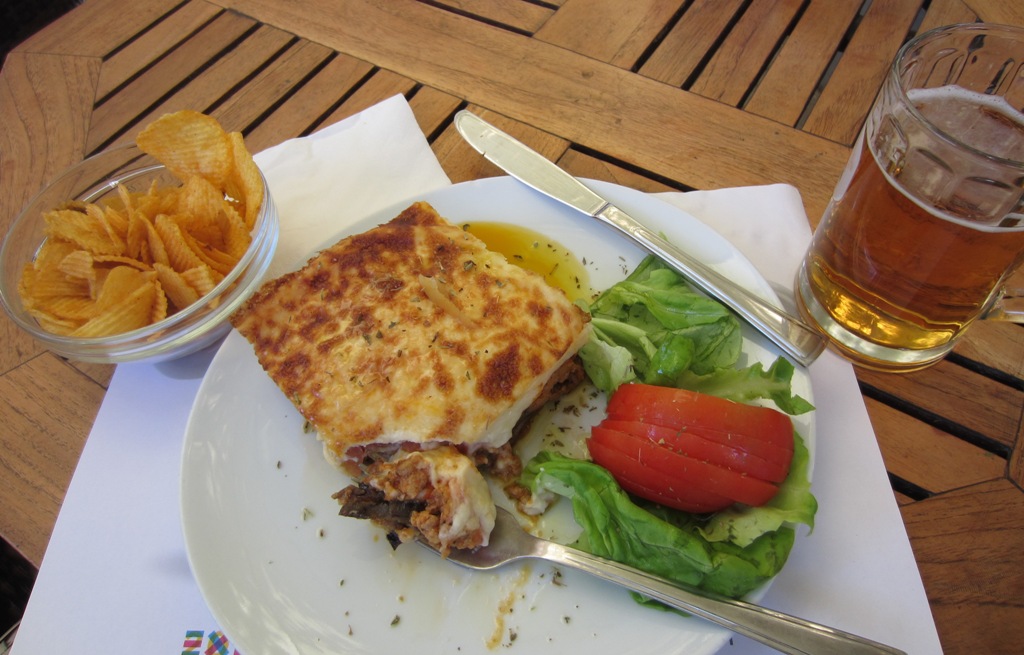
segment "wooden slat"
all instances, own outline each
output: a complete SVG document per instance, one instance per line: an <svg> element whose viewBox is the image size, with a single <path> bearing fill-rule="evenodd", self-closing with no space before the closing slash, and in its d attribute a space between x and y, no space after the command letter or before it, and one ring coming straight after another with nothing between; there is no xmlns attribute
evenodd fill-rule
<svg viewBox="0 0 1024 655"><path fill-rule="evenodd" d="M413 111L422 132L429 137L440 128L442 124L451 119L461 103L460 99L456 97L429 87L421 87L409 99L410 106Z"/></svg>
<svg viewBox="0 0 1024 655"><path fill-rule="evenodd" d="M735 14L742 6L742 0L696 0L688 9L640 69L641 74L674 86L683 86L695 72L704 58L729 24Z"/></svg>
<svg viewBox="0 0 1024 655"><path fill-rule="evenodd" d="M533 34L550 18L554 10L546 6L524 0L438 0L436 4L443 7L447 7L455 11L518 30L528 34Z"/></svg>
<svg viewBox="0 0 1024 655"><path fill-rule="evenodd" d="M141 38L132 42L105 61L97 89L97 96L101 98L155 61L164 53L172 49L184 38L214 18L220 10L218 6L202 2L190 2L158 23Z"/></svg>
<svg viewBox="0 0 1024 655"><path fill-rule="evenodd" d="M569 0L534 34L535 38L614 65L621 68L631 69L680 8L682 0L632 0L625 2L618 0ZM609 20L609 16L615 16L615 20Z"/></svg>
<svg viewBox="0 0 1024 655"><path fill-rule="evenodd" d="M296 37L273 27L261 25L256 31L248 35L241 43L196 76L192 77L182 86L161 102L133 120L132 124L141 127L163 114L186 108L207 112L222 101L226 90L235 88L267 65L286 49ZM112 145L133 142L137 129L124 132Z"/></svg>
<svg viewBox="0 0 1024 655"><path fill-rule="evenodd" d="M1022 420L1021 425L1014 448L1010 454L1008 468L1008 477L1012 481L1019 487L1024 488L1024 413L1022 413Z"/></svg>
<svg viewBox="0 0 1024 655"><path fill-rule="evenodd" d="M887 470L898 477L934 493L941 493L981 482L1002 478L1007 462L1002 458L874 400L868 399L866 405L876 433L895 436L879 442Z"/></svg>
<svg viewBox="0 0 1024 655"><path fill-rule="evenodd" d="M796 125L834 54L838 51L842 37L848 29L862 4L862 0L814 0L809 5L744 107L746 111L772 119L788 125Z"/></svg>
<svg viewBox="0 0 1024 655"><path fill-rule="evenodd" d="M1019 2L1004 0L964 0L965 4L969 7L983 20L987 22L1016 25L1024 25L1024 6Z"/></svg>
<svg viewBox="0 0 1024 655"><path fill-rule="evenodd" d="M375 104L383 99L396 95L405 95L411 93L416 86L416 82L410 78L385 70L378 70L338 108L324 120L323 127L355 114Z"/></svg>
<svg viewBox="0 0 1024 655"><path fill-rule="evenodd" d="M99 385L104 389L108 388L116 367L114 364L102 364L73 361L66 362L75 368Z"/></svg>
<svg viewBox="0 0 1024 655"><path fill-rule="evenodd" d="M476 179L505 175L505 173L486 160L462 139L453 126L449 126L432 145L434 153L453 183ZM494 112L488 111L480 107L472 106L472 111L553 161L558 159L569 145L565 140Z"/></svg>
<svg viewBox="0 0 1024 655"><path fill-rule="evenodd" d="M5 427L0 432L0 475L4 482L0 487L0 533L35 565L39 565L68 485L103 395L103 388L84 377L81 373L52 355L45 354L31 360L0 378L0 413Z"/></svg>
<svg viewBox="0 0 1024 655"><path fill-rule="evenodd" d="M299 84L316 70L332 54L329 48L309 41L300 41L286 51L263 70L241 90L211 112L227 130L248 132L255 122L274 106L294 92ZM253 147L255 151L261 148Z"/></svg>
<svg viewBox="0 0 1024 655"><path fill-rule="evenodd" d="M740 104L765 66L802 4L802 0L759 0L750 5L690 88L692 92L735 106Z"/></svg>
<svg viewBox="0 0 1024 655"><path fill-rule="evenodd" d="M846 161L846 148L712 102L582 56L412 2L397 0L383 4L362 0L344 0L319 9L313 25L304 17L313 10L310 0L282 4L268 0L230 0L238 10L289 31L304 30L311 39L485 107L502 107L504 114L613 157L696 188L713 188L788 181L800 188L810 216L820 214ZM447 53L443 61L426 59L418 54L424 49ZM376 31L386 24L386 34Z"/></svg>
<svg viewBox="0 0 1024 655"><path fill-rule="evenodd" d="M975 22L978 18L977 14L962 0L932 0L925 16L919 29L919 33L941 26L959 23L966 23ZM1000 0L1000 5L1004 3Z"/></svg>
<svg viewBox="0 0 1024 655"><path fill-rule="evenodd" d="M1011 448L1016 440L1024 399L1024 393L948 362L944 361L928 369L906 374L880 373L857 368L857 376L860 381L935 415L968 427L976 432Z"/></svg>
<svg viewBox="0 0 1024 655"><path fill-rule="evenodd" d="M181 0L132 0L129 10L122 0L89 0L88 7L78 6L46 29L37 33L19 45L16 50L22 52L104 57L155 23L179 4ZM94 18L98 15L112 17L108 20L98 21Z"/></svg>
<svg viewBox="0 0 1024 655"><path fill-rule="evenodd" d="M920 5L919 0L892 0L871 4L808 118L804 127L808 132L826 137L840 143L851 144L855 139L894 57L908 34Z"/></svg>
<svg viewBox="0 0 1024 655"><path fill-rule="evenodd" d="M586 178L596 179L614 183L649 193L656 193L676 190L667 185L635 172L626 169L593 156L582 153L574 149L568 149L558 161L559 165L576 176Z"/></svg>
<svg viewBox="0 0 1024 655"><path fill-rule="evenodd" d="M1018 379L1024 379L1024 327L1016 324L997 321L977 321L970 328L954 349L955 353Z"/></svg>
<svg viewBox="0 0 1024 655"><path fill-rule="evenodd" d="M93 152L114 137L125 127L126 121L139 116L185 80L195 74L215 56L235 41L255 24L252 20L231 12L225 12L196 35L178 46L152 68L150 73L131 82L126 87L95 110L87 144L88 151Z"/></svg>
<svg viewBox="0 0 1024 655"><path fill-rule="evenodd" d="M321 117L328 113L334 105L371 72L372 68L369 64L344 55L331 57L328 63L292 95L265 120L245 136L249 148L255 152L276 145L287 138L299 136L316 126Z"/></svg>
<svg viewBox="0 0 1024 655"><path fill-rule="evenodd" d="M1001 480L977 485L905 506L901 509L931 604L941 642L946 653L1016 653L1024 641L1024 623L1020 619L1024 606L1024 524L1024 494L1007 480Z"/></svg>
<svg viewBox="0 0 1024 655"><path fill-rule="evenodd" d="M47 183L71 164L82 158L100 64L97 58L11 53L0 77L0 136L0 183L4 191L0 195L0 234L6 234L12 222L31 198ZM0 342L6 346L0 350L0 372L7 371L43 351L42 347L14 325L4 311L0 316Z"/></svg>

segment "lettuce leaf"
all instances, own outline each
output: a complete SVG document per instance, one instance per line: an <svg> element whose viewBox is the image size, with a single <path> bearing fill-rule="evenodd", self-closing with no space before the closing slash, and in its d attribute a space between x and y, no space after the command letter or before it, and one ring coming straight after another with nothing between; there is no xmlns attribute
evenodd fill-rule
<svg viewBox="0 0 1024 655"><path fill-rule="evenodd" d="M795 465L775 500L761 508L737 507L727 519L717 520L718 514L704 516L681 512L651 503L639 504L620 487L608 471L592 462L572 458L549 451L542 451L527 464L520 481L534 493L552 492L571 500L575 519L584 531L573 546L602 557L625 563L680 584L735 598L744 596L778 573L785 564L795 539L795 532L790 522L812 523L816 504L806 481L807 453L801 442L803 465ZM788 492L782 491L790 485L794 488Z"/></svg>
<svg viewBox="0 0 1024 655"><path fill-rule="evenodd" d="M685 279L655 257L648 255L627 278L606 290L587 307L592 317L593 332L589 341L579 352L589 378L600 390L610 393L621 384L633 381L691 389L740 401L771 399L781 410L794 415L814 409L808 401L791 393L792 363L780 356L766 371L760 362L742 369L735 368L743 349L739 320L722 304L697 292L689 286Z"/></svg>

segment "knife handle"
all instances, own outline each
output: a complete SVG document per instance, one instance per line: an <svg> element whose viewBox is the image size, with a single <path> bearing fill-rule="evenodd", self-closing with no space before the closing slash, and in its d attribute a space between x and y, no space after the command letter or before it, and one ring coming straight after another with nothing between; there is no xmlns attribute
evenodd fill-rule
<svg viewBox="0 0 1024 655"><path fill-rule="evenodd" d="M764 334L787 354L804 366L810 365L824 349L826 341L823 335L805 322L752 293L686 253L644 226L618 207L608 204L593 216L622 231L648 252L657 256L707 294L716 297Z"/></svg>

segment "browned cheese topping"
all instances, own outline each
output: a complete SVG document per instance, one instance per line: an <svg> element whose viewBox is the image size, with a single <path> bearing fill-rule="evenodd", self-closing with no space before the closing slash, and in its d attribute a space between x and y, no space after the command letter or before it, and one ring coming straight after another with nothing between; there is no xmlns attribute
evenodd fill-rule
<svg viewBox="0 0 1024 655"><path fill-rule="evenodd" d="M233 316L232 323L252 344L262 367L317 430L329 457L337 462L362 456L366 446L417 444L424 449L448 442L467 452L497 448L508 442L517 419L541 393L549 379L582 345L589 331L588 316L537 275L509 263L468 232L443 220L427 203L416 203L386 224L345 239L315 256L302 268L266 284Z"/></svg>

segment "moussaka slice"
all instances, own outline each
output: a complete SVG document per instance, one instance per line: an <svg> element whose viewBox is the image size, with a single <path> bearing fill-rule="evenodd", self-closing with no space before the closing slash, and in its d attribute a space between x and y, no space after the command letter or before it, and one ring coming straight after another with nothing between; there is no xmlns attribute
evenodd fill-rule
<svg viewBox="0 0 1024 655"><path fill-rule="evenodd" d="M343 512L373 519L403 539L410 534L397 526L412 527L440 547L485 544L491 523L479 510L484 489L468 470L484 469L507 481L516 476L521 465L509 446L518 425L544 402L582 381L582 369L575 355L589 335L589 316L536 274L515 266L467 231L444 220L426 203L415 203L388 223L345 239L317 254L302 268L265 284L232 318L233 325L250 341L263 368L315 429L329 459L352 473L363 486L362 494L344 493ZM416 484L396 479L416 468ZM436 450L433 454L408 459L411 452ZM463 513L455 504L459 498L468 500ZM431 523L422 512L441 519Z"/></svg>

